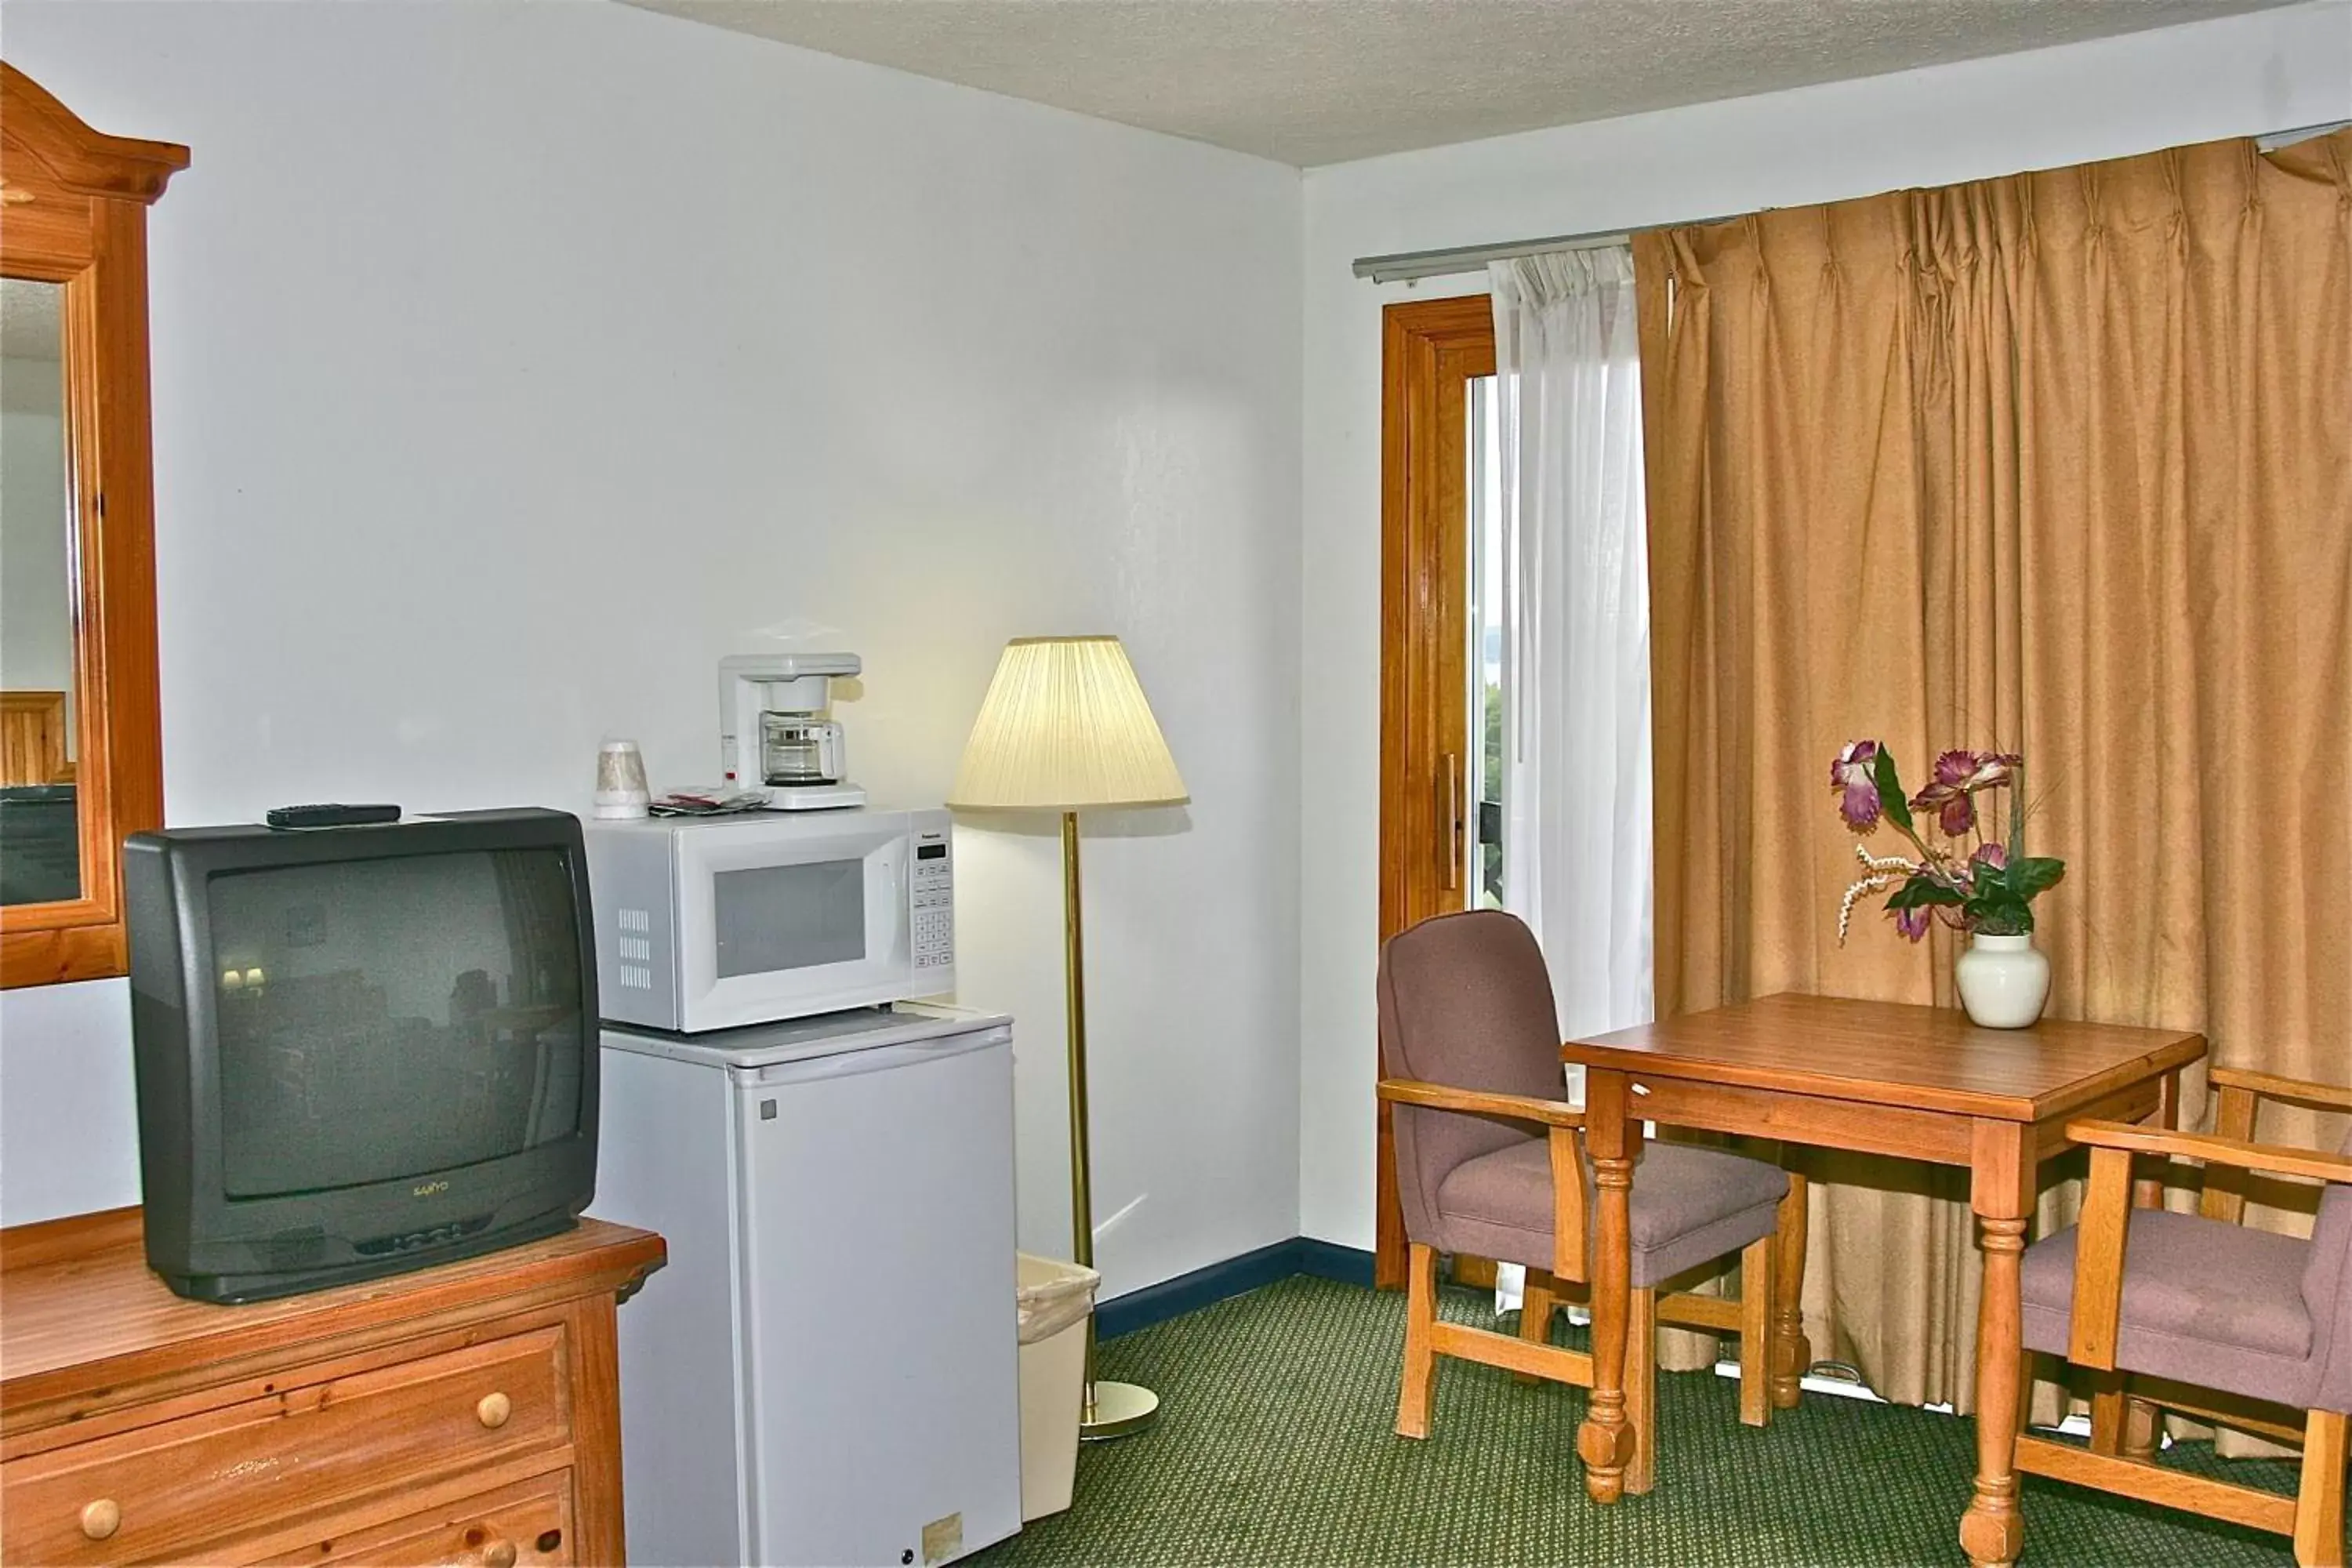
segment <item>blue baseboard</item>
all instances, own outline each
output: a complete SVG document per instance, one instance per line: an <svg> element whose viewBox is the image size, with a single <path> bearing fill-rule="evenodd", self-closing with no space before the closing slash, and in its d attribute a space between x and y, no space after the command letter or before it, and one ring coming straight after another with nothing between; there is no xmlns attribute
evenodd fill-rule
<svg viewBox="0 0 2352 1568"><path fill-rule="evenodd" d="M1300 1252L1298 1272L1369 1289L1374 1287L1374 1253L1302 1236L1295 1242Z"/></svg>
<svg viewBox="0 0 2352 1568"><path fill-rule="evenodd" d="M1371 1253L1313 1238L1296 1237L1269 1245L1098 1304L1096 1314L1097 1335L1101 1341L1115 1338L1301 1273L1370 1288L1374 1275Z"/></svg>

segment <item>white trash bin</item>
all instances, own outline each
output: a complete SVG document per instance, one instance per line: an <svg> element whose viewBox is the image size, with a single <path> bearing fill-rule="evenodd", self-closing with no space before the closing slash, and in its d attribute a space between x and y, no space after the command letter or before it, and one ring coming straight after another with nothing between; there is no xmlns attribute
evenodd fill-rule
<svg viewBox="0 0 2352 1568"><path fill-rule="evenodd" d="M1096 1270L1066 1262L1022 1254L1016 1255L1023 1522L1068 1509L1072 1499L1084 1389L1087 1330L1100 1277Z"/></svg>

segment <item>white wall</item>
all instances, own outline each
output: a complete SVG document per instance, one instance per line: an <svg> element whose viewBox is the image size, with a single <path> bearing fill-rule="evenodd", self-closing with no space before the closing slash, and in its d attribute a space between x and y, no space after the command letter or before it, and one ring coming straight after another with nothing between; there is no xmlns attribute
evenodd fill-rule
<svg viewBox="0 0 2352 1568"><path fill-rule="evenodd" d="M2352 118L2352 5L2336 1L2127 37L1310 170L1306 178L1305 584L1302 603L1301 876L1308 894L1302 931L1300 1205L1303 1233L1349 1246L1371 1245L1377 826L1380 310L1391 300L1485 290L1479 277L1376 288L1349 274L1356 257L1693 220L2047 167Z"/></svg>
<svg viewBox="0 0 2352 1568"><path fill-rule="evenodd" d="M194 158L152 213L152 352L167 814L174 824L253 819L273 803L386 799L421 809L531 802L584 808L600 737L639 738L658 787L716 772L715 660L796 635L865 656L864 695L842 710L856 773L885 802L940 800L1003 640L1013 634L1108 630L1125 637L1192 791L1191 808L1090 829L1087 891L1097 1215L1129 1208L1099 1251L1115 1293L1297 1233L1299 195L1295 170L609 5L8 4L8 57L102 131L184 142ZM124 990L119 982L6 994L0 1016L0 1216L10 1222L136 1199ZM1032 1248L1066 1247L1056 839L1048 833L965 831L960 840L963 1000L1020 1016L1021 1233Z"/></svg>
<svg viewBox="0 0 2352 1568"><path fill-rule="evenodd" d="M853 647L868 659L863 696L844 710L857 773L885 798L938 799L1003 637L1108 628L1127 637L1196 798L1190 810L1096 824L1087 844L1097 1206L1114 1293L1293 1234L1369 1246L1376 787L1379 308L1410 292L1353 280L1354 256L1682 219L1926 184L2352 116L2352 5L2332 4L1311 171L1293 172L1209 149L604 5L5 3L7 55L104 131L184 141L196 157L154 212L154 359L167 802L173 822L240 820L292 799L392 798L420 808L583 800L599 737L638 737L659 785L712 771L714 659L774 634ZM0 995L0 1220L11 1223L136 1199L123 987L109 982ZM1065 1228L1056 857L1050 832L965 830L960 837L963 997L1020 1015L1023 1241L1057 1251Z"/></svg>

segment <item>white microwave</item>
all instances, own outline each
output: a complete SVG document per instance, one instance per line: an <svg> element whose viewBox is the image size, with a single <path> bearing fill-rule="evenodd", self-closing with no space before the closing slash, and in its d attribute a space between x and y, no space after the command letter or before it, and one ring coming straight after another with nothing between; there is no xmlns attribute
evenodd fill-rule
<svg viewBox="0 0 2352 1568"><path fill-rule="evenodd" d="M594 920L601 1013L608 1022L688 1034L771 1022L947 993L955 988L950 814L934 809L747 815L584 822Z"/></svg>

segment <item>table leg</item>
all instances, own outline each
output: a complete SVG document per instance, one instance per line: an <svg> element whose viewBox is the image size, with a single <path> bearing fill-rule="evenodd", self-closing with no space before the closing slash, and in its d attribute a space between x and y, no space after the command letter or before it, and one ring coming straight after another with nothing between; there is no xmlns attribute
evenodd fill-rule
<svg viewBox="0 0 2352 1568"><path fill-rule="evenodd" d="M1976 1413L1978 1465L1971 1501L1960 1522L1959 1540L1969 1561L1979 1568L2015 1563L2023 1544L2024 1530L2015 1456L2023 1370L2020 1262L2035 1192L2032 1125L1979 1120L1974 1128L1971 1206L1980 1224L1983 1272L1978 1331Z"/></svg>
<svg viewBox="0 0 2352 1568"><path fill-rule="evenodd" d="M1780 1207L1773 1269L1769 1393L1773 1408L1796 1409L1801 1400L1801 1380L1811 1363L1811 1347L1803 1329L1801 1298L1808 1235L1808 1185L1803 1173L1789 1172L1789 1193Z"/></svg>
<svg viewBox="0 0 2352 1568"><path fill-rule="evenodd" d="M2143 1118L2142 1125L2169 1131L2178 1128L2179 1109L2179 1072L2176 1070L2163 1076L2158 1081L2159 1098L2158 1106ZM2161 1176L2144 1177L2135 1183L2133 1190L2135 1207L2162 1207L2165 1188Z"/></svg>
<svg viewBox="0 0 2352 1568"><path fill-rule="evenodd" d="M1589 1070L1586 1086L1586 1134L1597 1191L1597 1231L1588 1249L1593 1378L1587 1416L1577 1437L1588 1494L1596 1503L1614 1503L1622 1496L1633 1448L1625 1395L1626 1353L1630 1315L1630 1189L1642 1140L1641 1123L1628 1116L1628 1082L1622 1071Z"/></svg>
<svg viewBox="0 0 2352 1568"><path fill-rule="evenodd" d="M2131 1397L2126 1403L2120 1450L2123 1458L2152 1461L2160 1445L2161 1409L2150 1402Z"/></svg>

